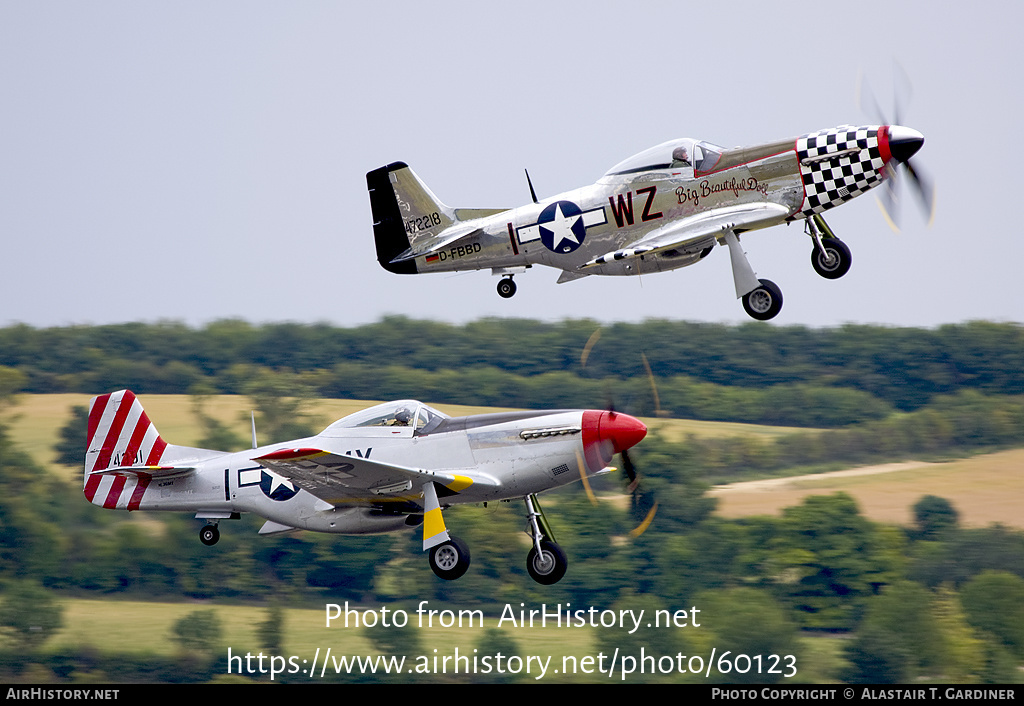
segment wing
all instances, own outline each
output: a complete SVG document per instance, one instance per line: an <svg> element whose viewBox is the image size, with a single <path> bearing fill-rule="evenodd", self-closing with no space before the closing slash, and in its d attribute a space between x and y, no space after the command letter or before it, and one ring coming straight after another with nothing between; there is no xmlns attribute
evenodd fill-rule
<svg viewBox="0 0 1024 706"><path fill-rule="evenodd" d="M670 223L649 233L625 248L604 254L585 263L580 269L673 249L686 250L695 252L714 243L720 235L728 231L742 231L765 227L783 222L791 211L784 206L772 203L756 203L717 209Z"/></svg>
<svg viewBox="0 0 1024 706"><path fill-rule="evenodd" d="M308 492L332 505L376 505L389 502L405 502L419 497L424 483L429 480L455 494L473 485L496 485L495 482L476 474L472 477L466 475L428 471L374 461L364 458L337 454L313 448L299 448L278 450L253 459L291 481Z"/></svg>

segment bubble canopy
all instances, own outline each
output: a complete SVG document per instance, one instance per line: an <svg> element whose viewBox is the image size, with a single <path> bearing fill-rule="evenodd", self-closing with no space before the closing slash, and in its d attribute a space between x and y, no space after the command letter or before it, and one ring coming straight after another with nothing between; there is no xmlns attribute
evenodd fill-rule
<svg viewBox="0 0 1024 706"><path fill-rule="evenodd" d="M413 433L423 434L428 433L450 417L422 402L414 400L398 400L377 405L349 415L333 423L322 432L323 436L349 435L351 430L385 430L391 433L403 430L408 430Z"/></svg>
<svg viewBox="0 0 1024 706"><path fill-rule="evenodd" d="M638 153L620 162L607 171L604 176L625 175L654 170L680 168L692 168L699 173L711 171L720 159L724 149L710 143L689 138L680 138L662 143Z"/></svg>

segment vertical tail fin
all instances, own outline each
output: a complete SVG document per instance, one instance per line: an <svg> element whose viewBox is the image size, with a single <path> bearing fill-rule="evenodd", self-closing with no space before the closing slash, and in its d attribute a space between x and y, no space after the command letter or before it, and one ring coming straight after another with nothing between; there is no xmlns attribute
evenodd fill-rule
<svg viewBox="0 0 1024 706"><path fill-rule="evenodd" d="M367 184L370 196L378 261L386 270L399 274L413 274L417 272L415 261L391 262L411 247L418 239L439 233L457 220L454 210L443 204L404 162L396 162L367 173Z"/></svg>
<svg viewBox="0 0 1024 706"><path fill-rule="evenodd" d="M96 471L123 466L153 466L159 464L167 444L161 437L134 394L127 389L93 398L90 403L85 464L85 495L90 502L110 508L126 505L127 509L136 509L149 481L149 475L139 473L131 479L124 475L102 476L92 474ZM127 483L135 483L128 498L119 505Z"/></svg>

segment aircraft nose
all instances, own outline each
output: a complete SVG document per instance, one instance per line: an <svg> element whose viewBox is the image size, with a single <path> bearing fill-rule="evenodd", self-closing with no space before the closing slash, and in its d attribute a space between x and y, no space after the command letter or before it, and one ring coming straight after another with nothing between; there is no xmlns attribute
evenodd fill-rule
<svg viewBox="0 0 1024 706"><path fill-rule="evenodd" d="M608 411L603 411L599 420L598 437L601 441L611 441L615 453L619 453L637 444L646 436L647 428L641 421L629 415Z"/></svg>
<svg viewBox="0 0 1024 706"><path fill-rule="evenodd" d="M921 147L924 141L923 135L919 132L910 128L897 125L889 126L889 146L890 152L894 158L901 162L905 162L911 158Z"/></svg>

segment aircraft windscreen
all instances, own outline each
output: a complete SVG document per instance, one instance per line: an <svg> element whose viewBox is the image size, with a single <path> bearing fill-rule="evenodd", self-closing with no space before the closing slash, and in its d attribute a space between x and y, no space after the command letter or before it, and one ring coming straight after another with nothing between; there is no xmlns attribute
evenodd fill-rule
<svg viewBox="0 0 1024 706"><path fill-rule="evenodd" d="M722 148L707 142L702 142L694 146L693 151L693 165L696 173L705 173L713 170L722 156Z"/></svg>
<svg viewBox="0 0 1024 706"><path fill-rule="evenodd" d="M439 426L444 421L450 417L422 403L417 413L416 424L416 433L425 434L429 433Z"/></svg>

